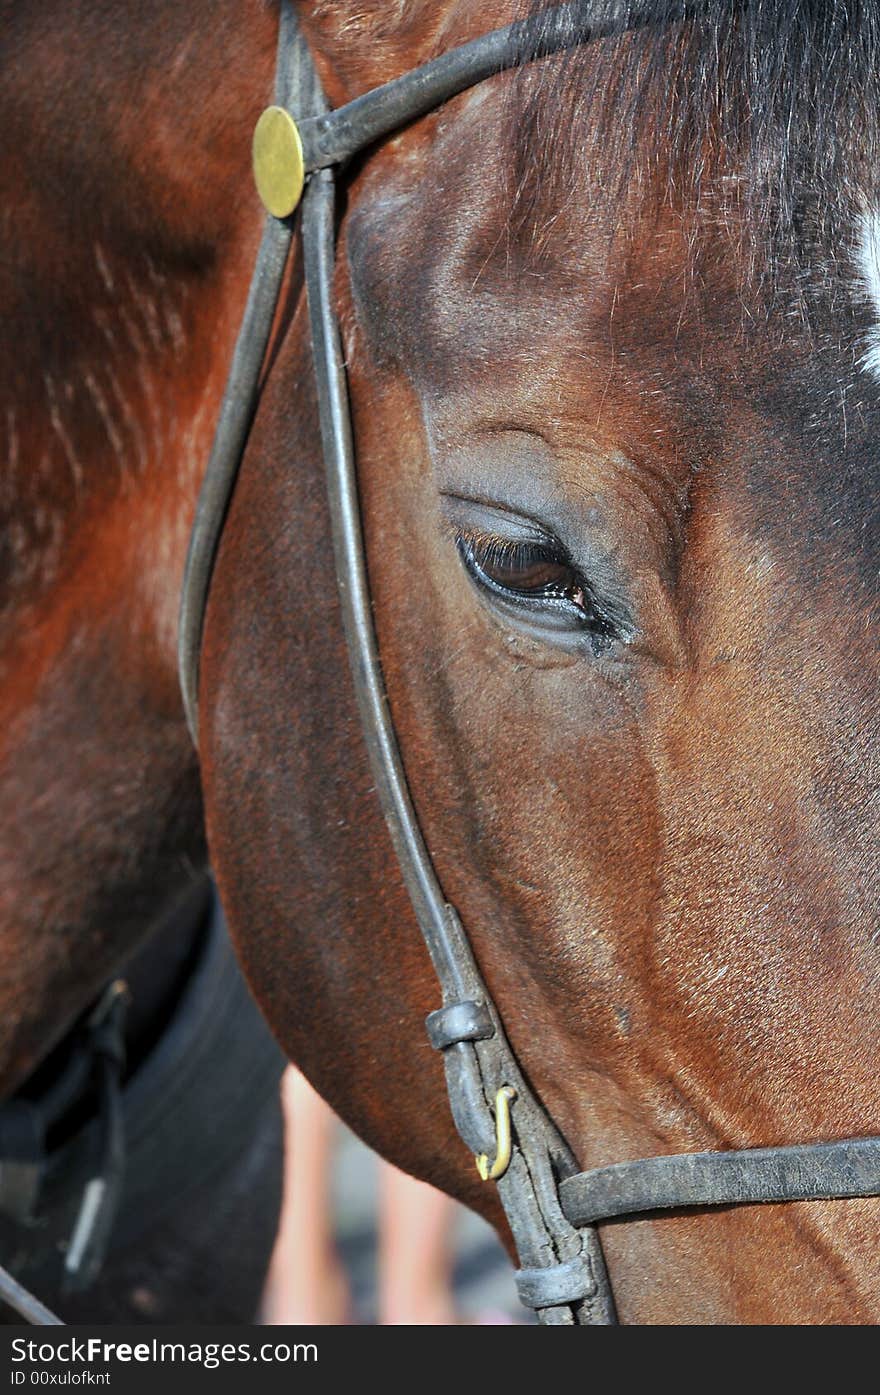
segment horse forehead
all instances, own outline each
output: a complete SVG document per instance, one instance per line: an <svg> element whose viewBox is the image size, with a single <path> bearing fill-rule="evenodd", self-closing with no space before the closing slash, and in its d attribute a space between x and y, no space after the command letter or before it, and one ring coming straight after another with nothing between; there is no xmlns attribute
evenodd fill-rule
<svg viewBox="0 0 880 1395"><path fill-rule="evenodd" d="M546 156L525 180L517 167L513 123L515 112L503 75L472 90L372 157L354 193L344 229L358 319L377 357L395 357L430 390L451 390L489 364L493 373L548 354L598 364L609 356L666 353L668 375L688 375L688 340L713 332L717 339L738 337L740 355L750 353L741 288L751 251L705 193L700 218L678 204L650 159L634 178L608 188L596 147L602 132L587 133L574 168L569 157L558 180L552 177Z"/></svg>
<svg viewBox="0 0 880 1395"><path fill-rule="evenodd" d="M347 218L346 243L357 317L374 352L397 357L410 373L435 390L455 389L465 372L478 373L484 365L500 370L499 351L510 351L504 362L513 371L531 357L604 356L609 347L609 322L623 306L637 300L650 304L650 319L640 319L640 342L673 337L681 323L681 310L668 287L680 285L688 251L687 230L668 210L652 208L643 231L621 232L627 214L615 218L592 197L587 174L583 190L565 206L531 207L527 227L520 224L517 195L501 162L469 153L467 128L456 136L454 151L434 147L430 161L418 149L377 169ZM489 148L503 138L496 119L471 130ZM716 304L735 287L716 288ZM629 321L622 319L618 327L626 337Z"/></svg>
<svg viewBox="0 0 880 1395"><path fill-rule="evenodd" d="M791 318L779 340L786 311L756 321L743 302L737 242L727 230L708 240L708 256L692 276L692 226L660 196L653 205L642 192L617 218L591 187L587 157L581 186L564 207L540 209L525 245L511 233L516 197L503 165L506 111L489 85L470 95L462 109L414 140L408 136L368 171L346 221L346 243L356 313L373 365L403 373L416 387L427 415L467 412L467 405L531 381L533 396L542 383L594 415L593 387L612 410L615 386L630 384L631 422L640 412L658 431L660 415L679 414L683 447L700 453L692 418L713 419L730 500L769 547L793 564L804 585L816 583L815 559L821 552L857 575L864 595L877 592L880 394L875 376L877 355L859 355L832 326L816 340ZM872 309L880 319L880 237L873 222L862 230L861 261L852 261L853 303L868 290Z"/></svg>

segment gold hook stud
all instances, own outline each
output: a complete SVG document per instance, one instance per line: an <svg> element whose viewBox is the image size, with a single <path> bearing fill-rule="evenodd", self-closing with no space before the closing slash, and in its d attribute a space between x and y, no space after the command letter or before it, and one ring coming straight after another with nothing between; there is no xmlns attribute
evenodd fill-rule
<svg viewBox="0 0 880 1395"><path fill-rule="evenodd" d="M516 1097L516 1091L513 1087L505 1085L498 1090L495 1100L496 1144L494 1161L490 1164L488 1156L484 1153L476 1157L477 1170L482 1180L498 1180L507 1170L510 1162L512 1146L510 1115L510 1104Z"/></svg>
<svg viewBox="0 0 880 1395"><path fill-rule="evenodd" d="M253 171L258 193L268 212L278 218L288 217L296 209L302 194L304 183L304 161L302 143L296 123L287 111L279 106L269 106L260 117L253 135Z"/></svg>

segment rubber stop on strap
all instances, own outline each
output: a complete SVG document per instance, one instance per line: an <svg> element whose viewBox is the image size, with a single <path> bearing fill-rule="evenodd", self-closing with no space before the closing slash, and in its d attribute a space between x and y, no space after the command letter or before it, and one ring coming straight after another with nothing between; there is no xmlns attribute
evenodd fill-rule
<svg viewBox="0 0 880 1395"><path fill-rule="evenodd" d="M520 1301L526 1306L535 1310L572 1304L594 1295L597 1291L597 1286L590 1263L584 1255L578 1255L573 1259L543 1268L517 1270L514 1277Z"/></svg>
<svg viewBox="0 0 880 1395"><path fill-rule="evenodd" d="M443 1050L459 1042L489 1039L494 1036L495 1028L487 1008L484 1003L468 1000L450 1004L429 1014L426 1020L426 1028L431 1045L437 1050Z"/></svg>

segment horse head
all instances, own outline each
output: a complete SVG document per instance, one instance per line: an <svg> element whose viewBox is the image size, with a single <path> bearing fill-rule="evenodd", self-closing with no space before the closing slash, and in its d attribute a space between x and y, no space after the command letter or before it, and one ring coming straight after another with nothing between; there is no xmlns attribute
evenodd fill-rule
<svg viewBox="0 0 880 1395"><path fill-rule="evenodd" d="M877 1001L876 526L880 256L870 161L876 22L864 14L842 43L844 12L764 4L736 14L719 2L689 19L654 22L491 77L369 151L347 172L335 288L343 327L370 578L382 665L408 783L444 892L458 909L521 1066L584 1168L666 1153L765 1146L878 1133L873 1009ZM296 264L217 560L203 640L200 737L210 847L238 948L253 986L285 1048L352 1124L392 1160L498 1219L497 1201L453 1136L422 1018L436 1003L432 976L375 802L351 693L336 596L301 270ZM605 1226L602 1237L621 1315L628 1320L851 1320L877 1313L872 1199L677 1212ZM333 106L515 16L507 5L351 6L303 4L300 20Z"/></svg>

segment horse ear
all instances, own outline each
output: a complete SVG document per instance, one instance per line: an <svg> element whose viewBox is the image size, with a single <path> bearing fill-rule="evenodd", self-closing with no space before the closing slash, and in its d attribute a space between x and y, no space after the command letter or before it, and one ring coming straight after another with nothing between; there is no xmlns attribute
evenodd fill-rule
<svg viewBox="0 0 880 1395"><path fill-rule="evenodd" d="M432 44L444 6L442 0L369 0L304 0L297 8L298 19L308 42L326 94L331 106L336 107L412 67L430 55Z"/></svg>

